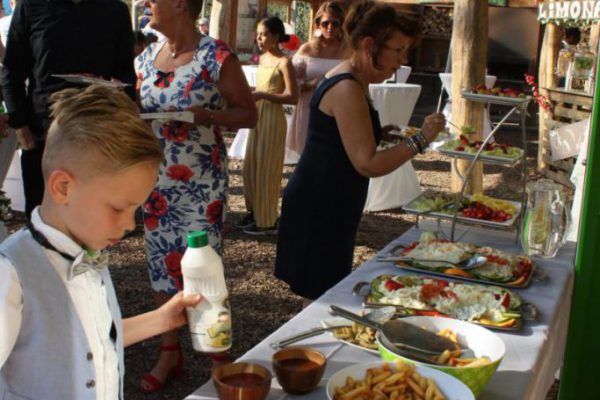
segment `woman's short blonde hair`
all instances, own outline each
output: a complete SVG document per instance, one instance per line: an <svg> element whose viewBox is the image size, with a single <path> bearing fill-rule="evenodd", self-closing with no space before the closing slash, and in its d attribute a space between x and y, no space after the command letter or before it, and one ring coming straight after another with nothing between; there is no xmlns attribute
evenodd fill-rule
<svg viewBox="0 0 600 400"><path fill-rule="evenodd" d="M148 125L139 116L139 111L136 105L125 93L120 90L98 85L92 85L82 89L65 89L52 95L51 115L53 120L48 132L42 163L42 169L46 179L54 169L65 169L72 173L84 172L90 174L115 173L141 163L149 162L159 164L164 157L160 144Z"/></svg>

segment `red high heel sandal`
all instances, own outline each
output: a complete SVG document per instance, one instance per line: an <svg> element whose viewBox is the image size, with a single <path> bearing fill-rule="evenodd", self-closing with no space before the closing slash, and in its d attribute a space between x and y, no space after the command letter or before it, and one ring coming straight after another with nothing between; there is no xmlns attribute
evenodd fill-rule
<svg viewBox="0 0 600 400"><path fill-rule="evenodd" d="M163 388L167 381L172 378L176 379L180 379L182 375L183 368L184 362L183 354L181 348L179 344L173 345L161 345L160 350L166 352L177 351L179 356L176 366L172 368L167 375L164 382L162 382L156 377L150 373L145 374L142 379L142 383L143 381L151 387L148 389L144 388L140 383L140 391L145 394L152 393L159 391Z"/></svg>

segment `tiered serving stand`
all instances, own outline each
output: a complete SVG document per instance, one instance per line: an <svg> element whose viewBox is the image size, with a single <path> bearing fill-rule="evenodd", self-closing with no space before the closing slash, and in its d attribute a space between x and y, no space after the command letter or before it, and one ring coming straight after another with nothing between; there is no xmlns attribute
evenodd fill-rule
<svg viewBox="0 0 600 400"><path fill-rule="evenodd" d="M526 204L527 165L526 160L527 148L526 127L525 123L527 106L531 100L531 96L523 97L504 97L492 95L477 94L470 91L462 91L462 97L468 100L489 105L497 105L510 106L510 109L485 139L476 153L471 153L446 149L439 147L437 151L452 158L455 165L458 159L464 159L472 161L466 173L459 176L463 183L458 199L459 201L464 198L469 178L473 171L477 161L509 167L521 163L521 197L518 202L514 202L518 215L505 223L463 217L459 215L457 207L453 212L446 213L427 211L420 211L409 206L420 198L415 199L405 206L404 210L417 216L416 223L418 227L420 216L426 216L441 219L452 220L450 240L454 242L457 221L463 224L474 224L501 229L512 229L516 222L516 241L520 236L523 214ZM522 139L521 156L512 158L486 155L482 154L486 145L511 115L520 110L520 123Z"/></svg>

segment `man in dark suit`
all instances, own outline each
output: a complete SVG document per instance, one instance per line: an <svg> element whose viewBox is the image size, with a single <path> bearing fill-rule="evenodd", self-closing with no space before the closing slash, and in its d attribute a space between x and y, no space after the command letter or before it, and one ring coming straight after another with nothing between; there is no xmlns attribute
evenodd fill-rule
<svg viewBox="0 0 600 400"><path fill-rule="evenodd" d="M133 36L129 12L126 4L118 0L19 0L11 24L0 81L10 120L10 126L16 129L18 140L23 150L21 160L27 217L41 201L44 189L41 164L46 132L50 124L49 111L49 98L52 93L74 85L52 75L59 74L87 74L109 80L114 79L130 84L129 93L133 97L135 77L133 62Z"/></svg>

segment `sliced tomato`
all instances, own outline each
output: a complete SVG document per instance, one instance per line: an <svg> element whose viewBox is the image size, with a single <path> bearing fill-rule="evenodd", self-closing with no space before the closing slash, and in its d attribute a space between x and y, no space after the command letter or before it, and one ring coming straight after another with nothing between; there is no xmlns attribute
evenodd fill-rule
<svg viewBox="0 0 600 400"><path fill-rule="evenodd" d="M494 263L500 265L506 265L510 262L508 260L499 256L492 254L488 254L490 255L486 255L488 262Z"/></svg>
<svg viewBox="0 0 600 400"><path fill-rule="evenodd" d="M501 305L507 309L509 308L511 297L510 299L510 294L507 292L506 292L501 302Z"/></svg>
<svg viewBox="0 0 600 400"><path fill-rule="evenodd" d="M427 301L435 298L439 296L442 290L438 284L431 283L427 283L422 286L421 290L421 294L423 298Z"/></svg>
<svg viewBox="0 0 600 400"><path fill-rule="evenodd" d="M412 243L405 247L401 253L402 255L406 255L412 251L413 249L419 245L419 241L416 241Z"/></svg>
<svg viewBox="0 0 600 400"><path fill-rule="evenodd" d="M415 313L415 315L422 316L427 316L442 317L446 317L449 316L445 314L435 310L416 310Z"/></svg>
<svg viewBox="0 0 600 400"><path fill-rule="evenodd" d="M532 268L532 264L530 259L525 258L520 260L517 264L513 277L517 278L524 277L528 277L530 273Z"/></svg>
<svg viewBox="0 0 600 400"><path fill-rule="evenodd" d="M447 287L449 283L449 282L444 280L438 279L434 281L436 281L440 289L443 289Z"/></svg>
<svg viewBox="0 0 600 400"><path fill-rule="evenodd" d="M394 291L399 289L404 288L404 285L392 279L388 279L385 283L385 288L390 291Z"/></svg>

